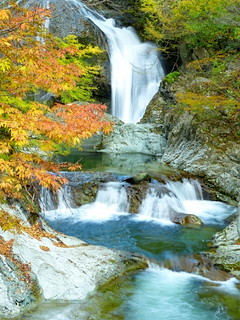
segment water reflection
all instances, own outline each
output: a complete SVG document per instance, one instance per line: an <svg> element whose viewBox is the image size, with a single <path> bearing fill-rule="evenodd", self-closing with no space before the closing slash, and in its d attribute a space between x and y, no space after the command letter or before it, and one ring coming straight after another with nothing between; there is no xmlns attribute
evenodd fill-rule
<svg viewBox="0 0 240 320"><path fill-rule="evenodd" d="M154 156L143 154L138 153L120 154L114 154L95 152L81 152L78 150L73 149L70 155L66 156L59 156L58 159L59 162L64 162L64 161L76 163L77 162L81 163L85 171L89 170L94 171L112 172L120 174L133 175L139 172L167 172L174 172L175 170L160 162L160 159Z"/></svg>

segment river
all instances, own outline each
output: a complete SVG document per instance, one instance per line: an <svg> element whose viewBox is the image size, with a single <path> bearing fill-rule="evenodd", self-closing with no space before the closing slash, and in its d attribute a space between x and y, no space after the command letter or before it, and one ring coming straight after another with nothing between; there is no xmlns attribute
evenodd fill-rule
<svg viewBox="0 0 240 320"><path fill-rule="evenodd" d="M239 319L239 306L240 294L238 281L234 278L224 281L213 281L202 276L184 271L183 265L191 264L197 253L208 249L207 245L213 233L225 227L225 219L234 212L235 208L219 202L204 199L200 183L196 180L186 178L181 181L168 181L165 185L169 192L161 195L154 193L154 187L159 185L158 181L153 181L146 197L142 202L138 214L132 214L128 212L128 203L126 195L126 183L121 181L129 174L127 168L124 177L121 163L110 169L102 165L102 159L95 158L95 167L114 172L121 172L118 182L111 182L104 184L100 187L95 202L77 208L71 207L70 201L71 193L66 187L59 195L58 209L44 210L43 214L51 226L64 233L78 237L88 243L136 252L145 256L149 259L149 267L145 270L133 273L112 281L109 285L103 287L94 295L84 302L66 302L62 301L41 303L31 314L24 315L21 319L36 320L52 319L65 320L89 319L93 320L141 320L214 319L218 320ZM200 227L186 227L174 224L170 221L169 216L172 210L180 212L194 213L200 217L205 224ZM147 161L143 156L142 161L142 167L152 172L154 166L159 169L160 164L153 159ZM163 166L162 171L166 172L167 168ZM85 162L85 169L89 165ZM90 167L94 164L90 161Z"/></svg>
<svg viewBox="0 0 240 320"><path fill-rule="evenodd" d="M214 232L222 229L226 224L225 219L236 211L233 207L203 198L199 181L187 179L181 181L167 181L167 193L160 194L154 191L158 182L154 181L141 205L138 215L134 215L128 211L129 207L125 191L126 187L123 177L142 171L158 174L173 170L162 165L153 157L141 155L83 155L76 154L77 159L83 162L85 170L95 170L113 172L119 174L119 181L106 184L99 188L96 200L92 203L78 208L71 207L67 187L59 197L59 207L54 210L43 210L43 214L51 226L69 235L75 236L92 244L131 251L146 256L149 260L149 267L145 270L126 275L99 289L97 293L84 302L72 301L41 302L33 311L19 318L23 320L43 320L47 319L62 320L198 320L206 319L223 320L235 320L240 319L239 303L240 299L239 282L234 278L224 281L214 281L197 274L185 272L186 266L196 259L196 254L208 249L207 244ZM132 28L117 28L113 19L107 19L89 9L78 0L66 0L67 9L78 11L83 14L101 29L108 41L108 51L111 67L112 103L112 114L126 122L137 122L143 116L146 106L158 89L160 82L164 74L156 48L152 43L142 43ZM172 223L170 217L172 211L177 212L193 213L201 218L204 223L201 227L180 226ZM57 4L57 0L47 1L27 0L28 5L37 3L46 6ZM49 26L48 20L45 27Z"/></svg>

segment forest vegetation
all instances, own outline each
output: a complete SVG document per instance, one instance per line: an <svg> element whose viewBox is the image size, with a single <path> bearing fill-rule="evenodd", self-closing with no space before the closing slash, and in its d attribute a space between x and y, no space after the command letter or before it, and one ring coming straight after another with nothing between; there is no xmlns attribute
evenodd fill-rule
<svg viewBox="0 0 240 320"><path fill-rule="evenodd" d="M240 4L238 0L171 0L167 1L163 0L141 0L141 10L143 13L142 21L144 25L144 37L155 41L165 56L169 56L173 55L177 57L172 72L163 80L171 85L175 82L175 86L179 86L176 96L178 108L182 108L198 115L198 117L217 122L220 121L232 125L234 134L240 135L240 126L239 122L240 114L240 65L239 60L240 56L239 52L240 44ZM181 56L185 55L185 62ZM178 62L182 58L182 63Z"/></svg>
<svg viewBox="0 0 240 320"><path fill-rule="evenodd" d="M78 169L80 165L57 164L51 161L52 156L57 152L66 153L71 146L80 148L82 139L89 138L92 134L102 130L107 133L111 128L110 124L102 119L105 106L92 103L81 106L70 102L78 100L85 101L92 101L91 93L94 88L92 79L99 70L99 66L91 66L86 63L86 58L99 54L101 49L91 46L83 46L79 44L75 36L69 36L64 39L59 39L50 34L45 27L45 21L50 18L51 11L41 8L26 9L11 1L8 6L0 7L0 70L1 74L0 81L0 199L30 197L29 189L36 183L48 188L57 189L65 182L64 178L57 174L63 167L72 170ZM54 105L49 106L45 103L40 103L34 100L34 95L40 92L51 93L56 97ZM30 200L28 210L35 210L31 206L32 202Z"/></svg>

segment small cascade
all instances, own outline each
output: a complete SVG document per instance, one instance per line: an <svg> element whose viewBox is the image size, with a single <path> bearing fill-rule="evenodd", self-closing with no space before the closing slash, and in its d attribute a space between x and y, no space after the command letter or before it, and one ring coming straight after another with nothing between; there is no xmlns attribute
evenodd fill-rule
<svg viewBox="0 0 240 320"><path fill-rule="evenodd" d="M71 187L65 184L59 191L57 195L57 199L55 199L53 194L47 189L42 188L41 195L41 204L42 212L48 220L65 219L70 218L76 221L81 220L92 220L96 222L99 222L113 218L116 218L118 215L127 214L129 206L127 195L126 191L124 187L124 183L114 182L110 182L103 185L100 189L97 194L96 200L92 203L85 205L76 208L71 195Z"/></svg>
<svg viewBox="0 0 240 320"><path fill-rule="evenodd" d="M99 203L106 204L107 206L112 208L116 212L128 212L129 208L129 205L126 191L122 184L117 182L110 182L102 186L102 188L98 191L95 203Z"/></svg>
<svg viewBox="0 0 240 320"><path fill-rule="evenodd" d="M59 190L57 194L52 193L49 189L42 187L41 189L40 198L40 202L41 212L44 214L49 211L54 210L63 211L70 208L74 207L73 202L71 199L71 187L68 185L63 185L61 189Z"/></svg>
<svg viewBox="0 0 240 320"><path fill-rule="evenodd" d="M142 218L148 218L155 219L164 223L171 223L171 218L178 213L193 214L197 216L205 223L222 223L225 218L236 212L236 208L217 201L208 201L203 199L203 195L200 183L198 181L190 179L184 179L183 182L176 182L170 181L165 184L164 187L159 190L155 187L149 189L145 199L144 199L140 208L139 213Z"/></svg>
<svg viewBox="0 0 240 320"><path fill-rule="evenodd" d="M184 178L183 182L176 182L170 181L165 184L164 187L159 190L155 187L149 189L145 199L143 201L139 211L140 215L145 217L157 219L162 221L166 223L171 221L171 218L174 213L185 213L186 211L184 205L185 201L192 200L203 200L201 186L198 181L185 179Z"/></svg>
<svg viewBox="0 0 240 320"><path fill-rule="evenodd" d="M160 222L171 223L171 214L173 211L178 212L183 212L182 208L181 203L176 197L167 195L163 195L159 197L156 190L154 189L150 189L147 194L146 197L143 201L141 206L139 210L139 214L145 218L153 218L162 221Z"/></svg>
<svg viewBox="0 0 240 320"><path fill-rule="evenodd" d="M203 196L201 184L196 180L183 179L183 182L178 181L174 182L172 181L168 181L165 185L166 188L177 197L180 201L193 200L203 200Z"/></svg>

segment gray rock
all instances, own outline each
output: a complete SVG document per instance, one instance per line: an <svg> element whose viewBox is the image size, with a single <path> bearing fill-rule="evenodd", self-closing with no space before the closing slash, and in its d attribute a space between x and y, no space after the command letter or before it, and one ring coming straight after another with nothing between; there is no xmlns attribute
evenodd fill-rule
<svg viewBox="0 0 240 320"><path fill-rule="evenodd" d="M209 252L206 254L211 260L214 264L236 276L236 277L240 279L240 239L239 234L237 228L237 220L235 220L226 228L222 231L215 234L212 240L212 244L215 249L213 252Z"/></svg>
<svg viewBox="0 0 240 320"><path fill-rule="evenodd" d="M145 182L149 182L151 181L151 177L148 173L144 173L145 172L141 173L138 173L137 175L126 179L125 181L131 184L137 184L147 181Z"/></svg>
<svg viewBox="0 0 240 320"><path fill-rule="evenodd" d="M240 237L240 203L239 201L238 208L238 214L237 225L237 229L239 237Z"/></svg>
<svg viewBox="0 0 240 320"><path fill-rule="evenodd" d="M119 126L115 126L114 131L109 135L103 137L102 144L103 148L100 152L125 153L141 153L151 155L160 156L163 154L166 143L166 141L162 131L162 126L153 124L124 124Z"/></svg>
<svg viewBox="0 0 240 320"><path fill-rule="evenodd" d="M0 253L0 317L11 318L17 316L36 301L37 296L34 296L34 292L33 288L40 290L32 274L31 278L26 277L26 273L22 272L20 268L8 258Z"/></svg>
<svg viewBox="0 0 240 320"><path fill-rule="evenodd" d="M147 267L147 263L146 259L134 254L121 251L108 249L100 246L87 245L86 243L76 238L67 236L57 232L47 226L43 220L41 224L44 231L48 232L39 237L39 232L36 232L36 238L24 232L20 234L7 231L0 230L0 239L11 245L11 250L9 256L2 250L0 256L0 318L16 317L25 310L34 307L33 303L38 299L55 300L82 300L96 291L98 287L127 272Z"/></svg>

